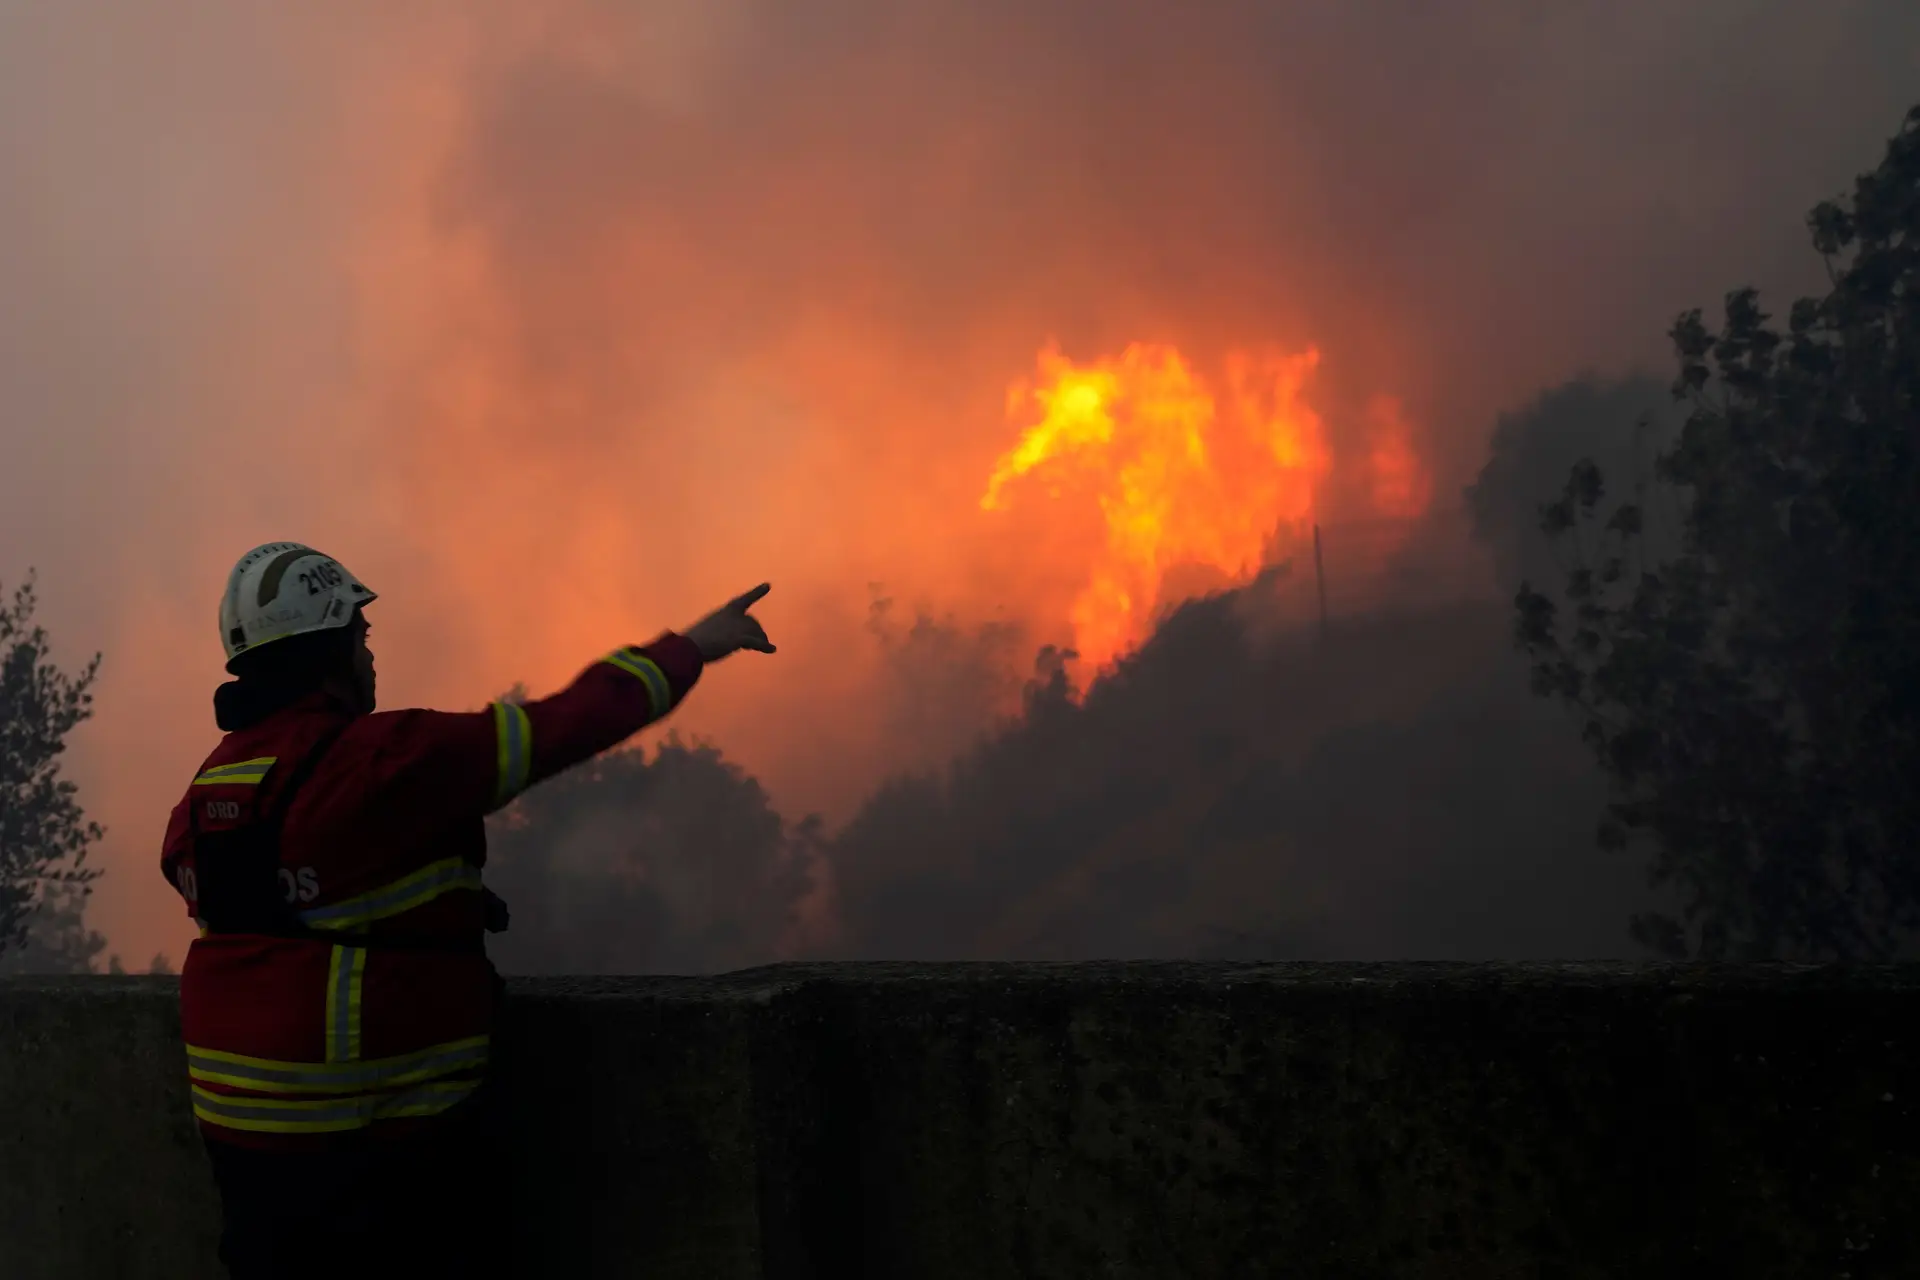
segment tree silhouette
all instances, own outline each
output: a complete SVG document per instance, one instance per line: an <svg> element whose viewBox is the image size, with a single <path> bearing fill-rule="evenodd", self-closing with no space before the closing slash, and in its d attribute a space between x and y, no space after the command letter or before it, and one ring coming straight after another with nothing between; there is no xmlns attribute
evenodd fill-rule
<svg viewBox="0 0 1920 1280"><path fill-rule="evenodd" d="M84 866L87 849L104 834L99 824L87 820L77 798L75 784L59 776L68 733L91 715L91 689L100 661L98 654L76 675L65 674L51 659L48 637L33 620L37 602L31 573L0 611L0 953L22 946L36 919L78 920L78 905L100 871ZM56 900L41 907L49 891Z"/></svg>
<svg viewBox="0 0 1920 1280"><path fill-rule="evenodd" d="M54 883L43 886L25 922L24 942L0 951L0 976L19 974L82 974L94 972L99 957L106 951L107 938L88 927L84 914L89 892L85 884Z"/></svg>
<svg viewBox="0 0 1920 1280"><path fill-rule="evenodd" d="M511 907L511 927L489 946L504 971L522 973L714 972L778 960L783 940L797 924L796 912L813 883L821 836L817 818L786 825L758 784L709 745L687 744L671 734L649 755L638 749L617 750L575 767L529 791L492 820L486 881Z"/></svg>
<svg viewBox="0 0 1920 1280"><path fill-rule="evenodd" d="M1774 326L1751 288L1730 293L1717 331L1695 310L1681 315L1670 334L1680 367L1673 394L1690 410L1677 440L1656 462L1657 481L1682 498L1680 544L1664 556L1648 556L1643 504L1607 504L1605 474L1591 459L1574 466L1560 498L1543 509L1543 529L1572 554L1561 597L1524 585L1517 598L1517 639L1533 660L1535 690L1575 707L1614 791L1599 831L1606 846L1650 845L1652 882L1677 889L1681 914L1638 917L1635 935L1668 956L1810 958L1891 956L1911 948L1920 916L1920 590L1920 208L1920 108L1916 108L1848 200L1823 203L1808 218L1813 244L1827 262L1831 291L1794 303L1785 332Z"/></svg>

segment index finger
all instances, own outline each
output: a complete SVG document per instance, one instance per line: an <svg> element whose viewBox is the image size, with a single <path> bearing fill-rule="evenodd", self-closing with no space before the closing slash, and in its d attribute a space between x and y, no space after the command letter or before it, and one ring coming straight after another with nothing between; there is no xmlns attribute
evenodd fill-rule
<svg viewBox="0 0 1920 1280"><path fill-rule="evenodd" d="M763 583L737 597L731 602L729 607L733 609L743 611L749 608L770 592L771 587L769 583Z"/></svg>

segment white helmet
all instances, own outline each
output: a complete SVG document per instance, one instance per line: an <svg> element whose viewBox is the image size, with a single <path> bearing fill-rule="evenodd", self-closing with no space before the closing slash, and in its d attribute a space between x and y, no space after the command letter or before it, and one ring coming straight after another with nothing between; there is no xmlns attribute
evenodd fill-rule
<svg viewBox="0 0 1920 1280"><path fill-rule="evenodd" d="M238 655L281 638L348 626L357 608L377 598L338 562L310 547L289 541L259 545L241 558L232 570L220 609L220 629L229 667Z"/></svg>

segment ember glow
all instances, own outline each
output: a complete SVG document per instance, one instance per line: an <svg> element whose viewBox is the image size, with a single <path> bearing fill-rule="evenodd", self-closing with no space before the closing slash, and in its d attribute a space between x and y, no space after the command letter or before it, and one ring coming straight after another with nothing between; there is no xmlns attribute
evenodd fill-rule
<svg viewBox="0 0 1920 1280"><path fill-rule="evenodd" d="M994 467L979 505L987 511L1001 511L1016 501L1096 505L1104 523L1105 542L1093 557L1070 615L1076 649L1084 661L1100 668L1145 639L1161 609L1179 602L1169 576L1204 571L1223 585L1247 581L1279 549L1309 536L1334 459L1323 418L1307 399L1307 387L1320 362L1320 352L1232 351L1223 359L1218 379L1210 380L1172 345L1132 344L1120 354L1079 365L1052 346L1040 353L1036 378L1015 383L1008 395L1009 416L1023 431ZM1381 398L1369 411L1374 515L1410 520L1425 510L1431 487L1397 402Z"/></svg>

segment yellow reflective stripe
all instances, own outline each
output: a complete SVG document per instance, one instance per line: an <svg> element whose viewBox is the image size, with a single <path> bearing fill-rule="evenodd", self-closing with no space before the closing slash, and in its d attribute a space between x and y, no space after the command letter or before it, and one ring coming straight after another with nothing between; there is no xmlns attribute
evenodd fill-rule
<svg viewBox="0 0 1920 1280"><path fill-rule="evenodd" d="M203 771L193 781L193 785L209 785L232 784L255 785L263 781L268 772L277 761L277 757L264 757L214 767Z"/></svg>
<svg viewBox="0 0 1920 1280"><path fill-rule="evenodd" d="M203 1083L227 1085L262 1093L353 1093L379 1089L391 1089L485 1067L489 1060L490 1036L482 1035L435 1045L405 1054L356 1062L318 1063L264 1059L191 1045L186 1046L190 1078Z"/></svg>
<svg viewBox="0 0 1920 1280"><path fill-rule="evenodd" d="M481 887L481 871L460 858L448 858L428 865L393 883L340 902L302 910L299 914L304 924L317 929L351 929L413 909L445 893L462 889L478 891Z"/></svg>
<svg viewBox="0 0 1920 1280"><path fill-rule="evenodd" d="M614 652L603 660L639 678L647 688L653 718L664 716L672 707L671 685L661 668L651 659L644 656L636 649L629 647Z"/></svg>
<svg viewBox="0 0 1920 1280"><path fill-rule="evenodd" d="M367 954L366 948L335 946L331 951L327 991L325 1035L325 1056L328 1063L348 1063L360 1060L362 995Z"/></svg>
<svg viewBox="0 0 1920 1280"><path fill-rule="evenodd" d="M529 717L523 708L510 702L497 702L493 704L497 743L497 782L495 804L504 804L526 788L531 771L532 731Z"/></svg>
<svg viewBox="0 0 1920 1280"><path fill-rule="evenodd" d="M472 1094L480 1084L478 1080L437 1081L400 1092L364 1095L355 1098L304 1100L277 1098L233 1097L192 1085L193 1110L198 1119L221 1127L258 1132L299 1133L338 1132L362 1128L381 1120L435 1115L447 1111Z"/></svg>

